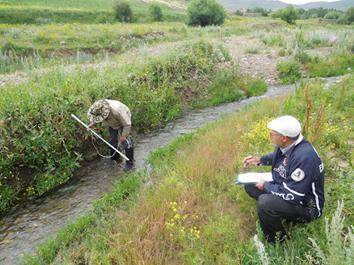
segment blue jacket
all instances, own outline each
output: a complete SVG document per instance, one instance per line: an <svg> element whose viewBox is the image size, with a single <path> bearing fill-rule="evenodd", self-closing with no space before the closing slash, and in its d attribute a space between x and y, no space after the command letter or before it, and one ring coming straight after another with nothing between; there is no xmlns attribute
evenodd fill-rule
<svg viewBox="0 0 354 265"><path fill-rule="evenodd" d="M276 148L274 152L262 157L261 158L261 165L271 165L273 181L264 183L264 190L269 193L279 196L290 203L297 204L312 208L316 210L314 217L321 217L324 201L324 166L318 154L312 145L300 135L299 139L295 143L292 147L283 154L280 148Z"/></svg>

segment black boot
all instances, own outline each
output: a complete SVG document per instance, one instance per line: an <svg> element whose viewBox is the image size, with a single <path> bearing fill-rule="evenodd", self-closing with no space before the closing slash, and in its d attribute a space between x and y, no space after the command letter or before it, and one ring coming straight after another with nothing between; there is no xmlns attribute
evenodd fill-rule
<svg viewBox="0 0 354 265"><path fill-rule="evenodd" d="M134 144L131 136L128 136L123 144L125 150L125 154L129 160L130 161L126 161L124 169L124 171L129 171L133 169L134 165Z"/></svg>
<svg viewBox="0 0 354 265"><path fill-rule="evenodd" d="M133 169L134 167L134 148L127 148L126 150L125 148L125 153L127 157L129 160L130 161L126 161L124 169L124 171L129 171Z"/></svg>

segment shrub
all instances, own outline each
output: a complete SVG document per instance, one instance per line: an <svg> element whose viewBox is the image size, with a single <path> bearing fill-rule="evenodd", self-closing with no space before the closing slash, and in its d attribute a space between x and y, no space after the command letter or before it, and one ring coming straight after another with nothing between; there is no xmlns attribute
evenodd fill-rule
<svg viewBox="0 0 354 265"><path fill-rule="evenodd" d="M240 10L236 10L235 13L235 15L239 16L243 16L244 15L242 11Z"/></svg>
<svg viewBox="0 0 354 265"><path fill-rule="evenodd" d="M326 216L325 221L325 233L326 239L325 243L323 247L319 244L313 238L309 238L315 251L317 260L321 260L321 264L327 265L331 265L340 264L347 265L352 264L353 260L354 238L354 234L353 236L354 229L353 227L349 227L345 234L344 228L344 220L343 211L344 205L343 201L338 201L338 206L330 221ZM315 258L307 256L311 264L314 259ZM347 234L345 236L342 235Z"/></svg>
<svg viewBox="0 0 354 265"><path fill-rule="evenodd" d="M151 4L149 8L149 11L151 16L154 22L155 21L162 21L163 19L163 15L162 10L160 6L156 4Z"/></svg>
<svg viewBox="0 0 354 265"><path fill-rule="evenodd" d="M279 75L283 83L287 84L289 83L293 83L298 79L302 76L301 75L299 63L295 62L297 61L289 60L291 61L286 61L278 63L277 65L277 69L279 73Z"/></svg>
<svg viewBox="0 0 354 265"><path fill-rule="evenodd" d="M115 17L118 21L123 22L132 22L133 18L133 13L131 8L129 2L123 0L119 0L114 3L114 9Z"/></svg>
<svg viewBox="0 0 354 265"><path fill-rule="evenodd" d="M354 7L353 7L351 8L350 8L343 14L338 18L337 22L341 24L347 24L349 25L353 23L354 21Z"/></svg>
<svg viewBox="0 0 354 265"><path fill-rule="evenodd" d="M279 18L285 21L290 24L295 24L295 22L298 17L298 15L296 9L292 6L290 4L287 8L281 9L276 12L272 15L275 18Z"/></svg>
<svg viewBox="0 0 354 265"><path fill-rule="evenodd" d="M311 62L313 59L305 50L301 49L297 49L294 55L294 58L299 62L303 64Z"/></svg>
<svg viewBox="0 0 354 265"><path fill-rule="evenodd" d="M328 12L324 17L326 19L338 19L341 14L340 12L336 11L330 11L332 12Z"/></svg>
<svg viewBox="0 0 354 265"><path fill-rule="evenodd" d="M220 25L224 22L226 15L224 8L214 0L192 0L188 7L188 24L194 26L202 26L202 27L210 25Z"/></svg>
<svg viewBox="0 0 354 265"><path fill-rule="evenodd" d="M280 34L271 34L273 35L268 35L260 40L266 45L269 46L278 46L280 47L285 46L285 42L284 37Z"/></svg>

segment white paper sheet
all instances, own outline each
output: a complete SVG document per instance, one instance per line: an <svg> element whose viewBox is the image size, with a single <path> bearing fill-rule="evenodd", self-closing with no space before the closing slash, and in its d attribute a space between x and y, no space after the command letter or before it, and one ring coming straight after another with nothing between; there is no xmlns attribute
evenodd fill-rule
<svg viewBox="0 0 354 265"><path fill-rule="evenodd" d="M239 174L237 177L235 182L238 184L254 183L258 183L262 178L265 181L273 181L271 172L260 173L258 172L249 172L247 173Z"/></svg>

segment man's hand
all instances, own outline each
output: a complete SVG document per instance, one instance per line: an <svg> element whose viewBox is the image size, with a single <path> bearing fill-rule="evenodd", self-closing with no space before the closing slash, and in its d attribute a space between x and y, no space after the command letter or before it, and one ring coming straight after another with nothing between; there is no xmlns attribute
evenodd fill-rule
<svg viewBox="0 0 354 265"><path fill-rule="evenodd" d="M264 188L264 184L266 182L262 179L261 178L260 182L255 185L257 189L261 190L262 192Z"/></svg>
<svg viewBox="0 0 354 265"><path fill-rule="evenodd" d="M121 144L122 144L126 141L126 137L124 136L120 136L120 140L119 138Z"/></svg>
<svg viewBox="0 0 354 265"><path fill-rule="evenodd" d="M243 163L243 165L245 168L249 166L250 165L258 165L260 162L260 157L256 156L246 156L248 157L244 158Z"/></svg>
<svg viewBox="0 0 354 265"><path fill-rule="evenodd" d="M95 124L96 123L89 123L88 126L89 128L93 128ZM86 130L89 131L89 129Z"/></svg>

